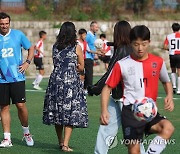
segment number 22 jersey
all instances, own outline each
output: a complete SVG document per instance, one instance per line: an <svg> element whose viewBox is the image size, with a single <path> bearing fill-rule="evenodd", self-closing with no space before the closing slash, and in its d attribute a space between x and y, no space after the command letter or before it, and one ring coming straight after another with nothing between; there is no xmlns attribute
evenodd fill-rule
<svg viewBox="0 0 180 154"><path fill-rule="evenodd" d="M20 73L19 70L19 66L22 65L23 61L22 49L23 47L26 51L27 50L31 47L31 43L30 42L27 38L24 33L19 30L11 29L10 29L8 33L5 35L1 35L0 33L0 83L7 83L23 81L25 80L25 76L24 73Z"/></svg>

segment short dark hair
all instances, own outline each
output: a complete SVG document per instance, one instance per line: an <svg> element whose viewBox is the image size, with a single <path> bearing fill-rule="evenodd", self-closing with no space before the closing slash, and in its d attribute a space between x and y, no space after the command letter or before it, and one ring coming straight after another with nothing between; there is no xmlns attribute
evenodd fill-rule
<svg viewBox="0 0 180 154"><path fill-rule="evenodd" d="M173 22L172 27L173 32L176 32L180 30L180 25L178 23L174 23Z"/></svg>
<svg viewBox="0 0 180 154"><path fill-rule="evenodd" d="M9 19L9 23L11 19L9 15L4 12L0 12L0 19L10 18Z"/></svg>
<svg viewBox="0 0 180 154"><path fill-rule="evenodd" d="M90 27L94 25L95 24L97 24L97 21L92 21L90 25Z"/></svg>
<svg viewBox="0 0 180 154"><path fill-rule="evenodd" d="M106 38L106 34L100 34L100 38Z"/></svg>
<svg viewBox="0 0 180 154"><path fill-rule="evenodd" d="M80 30L79 28L78 34L80 35L86 33L87 35L87 31L83 28L81 28Z"/></svg>
<svg viewBox="0 0 180 154"><path fill-rule="evenodd" d="M42 38L43 35L48 34L44 31L40 31L39 33L39 37Z"/></svg>
<svg viewBox="0 0 180 154"><path fill-rule="evenodd" d="M131 29L130 34L130 40L131 42L138 39L139 38L143 40L143 41L148 40L150 40L150 30L144 25L139 25L135 26L135 27Z"/></svg>

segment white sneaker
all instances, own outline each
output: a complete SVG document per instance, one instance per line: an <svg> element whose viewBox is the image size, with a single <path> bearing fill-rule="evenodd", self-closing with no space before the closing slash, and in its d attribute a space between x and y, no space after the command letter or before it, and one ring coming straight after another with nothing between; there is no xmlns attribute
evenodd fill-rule
<svg viewBox="0 0 180 154"><path fill-rule="evenodd" d="M0 147L1 148L12 147L13 146L11 142L11 140L5 139L1 142Z"/></svg>
<svg viewBox="0 0 180 154"><path fill-rule="evenodd" d="M39 85L34 85L34 87L33 88L37 90L42 90L41 86L40 88Z"/></svg>
<svg viewBox="0 0 180 154"><path fill-rule="evenodd" d="M175 93L178 95L180 95L180 91L179 90Z"/></svg>
<svg viewBox="0 0 180 154"><path fill-rule="evenodd" d="M88 91L85 89L84 91L85 95L88 95Z"/></svg>
<svg viewBox="0 0 180 154"><path fill-rule="evenodd" d="M32 139L32 135L30 134L24 134L24 136L22 140L22 141L25 140L28 147L29 146L33 146L34 144L34 140Z"/></svg>

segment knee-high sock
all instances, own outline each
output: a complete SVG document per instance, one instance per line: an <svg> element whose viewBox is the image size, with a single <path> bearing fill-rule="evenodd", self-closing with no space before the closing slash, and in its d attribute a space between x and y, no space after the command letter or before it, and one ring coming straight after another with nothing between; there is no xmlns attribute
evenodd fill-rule
<svg viewBox="0 0 180 154"><path fill-rule="evenodd" d="M178 77L178 91L180 91L180 77Z"/></svg>
<svg viewBox="0 0 180 154"><path fill-rule="evenodd" d="M164 150L166 146L166 142L168 142L166 140L159 136L156 136L151 142L146 152L146 154L159 154Z"/></svg>
<svg viewBox="0 0 180 154"><path fill-rule="evenodd" d="M37 80L38 76L38 74L36 74L36 77L32 84L35 85L36 85Z"/></svg>
<svg viewBox="0 0 180 154"><path fill-rule="evenodd" d="M145 149L143 143L140 143L140 154L146 154L145 151Z"/></svg>
<svg viewBox="0 0 180 154"><path fill-rule="evenodd" d="M176 88L176 73L171 73L171 77L173 88Z"/></svg>
<svg viewBox="0 0 180 154"><path fill-rule="evenodd" d="M43 76L39 74L37 77L36 84L37 85L39 85L43 78Z"/></svg>

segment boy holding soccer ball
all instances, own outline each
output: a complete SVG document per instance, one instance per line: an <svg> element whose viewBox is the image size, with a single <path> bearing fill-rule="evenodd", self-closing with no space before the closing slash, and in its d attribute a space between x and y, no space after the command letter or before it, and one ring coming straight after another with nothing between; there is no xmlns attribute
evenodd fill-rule
<svg viewBox="0 0 180 154"><path fill-rule="evenodd" d="M130 38L131 44L134 50L131 55L117 62L114 67L111 73L106 81L106 85L104 87L102 91L101 100L101 124L107 125L109 121L109 114L107 109L109 96L112 89L117 86L120 81L123 81L124 87L123 101L122 116L122 125L124 138L127 144L129 154L140 154L140 142L142 141L144 133L147 135L152 133L156 133L157 135L152 141L147 149L146 153L157 154L161 153L165 149L167 141L172 135L174 131L174 128L171 122L164 117L157 113L156 117L152 121L148 122L144 121L139 121L133 116L132 106L136 100L143 97L147 97L151 98L156 102L158 91L158 80L160 79L164 87L166 94L164 101L165 105L164 106L165 110L173 111L174 107L172 86L169 78L165 64L162 58L151 54L147 51L150 43L150 32L148 28L144 25L140 25L133 28L130 33Z"/></svg>

